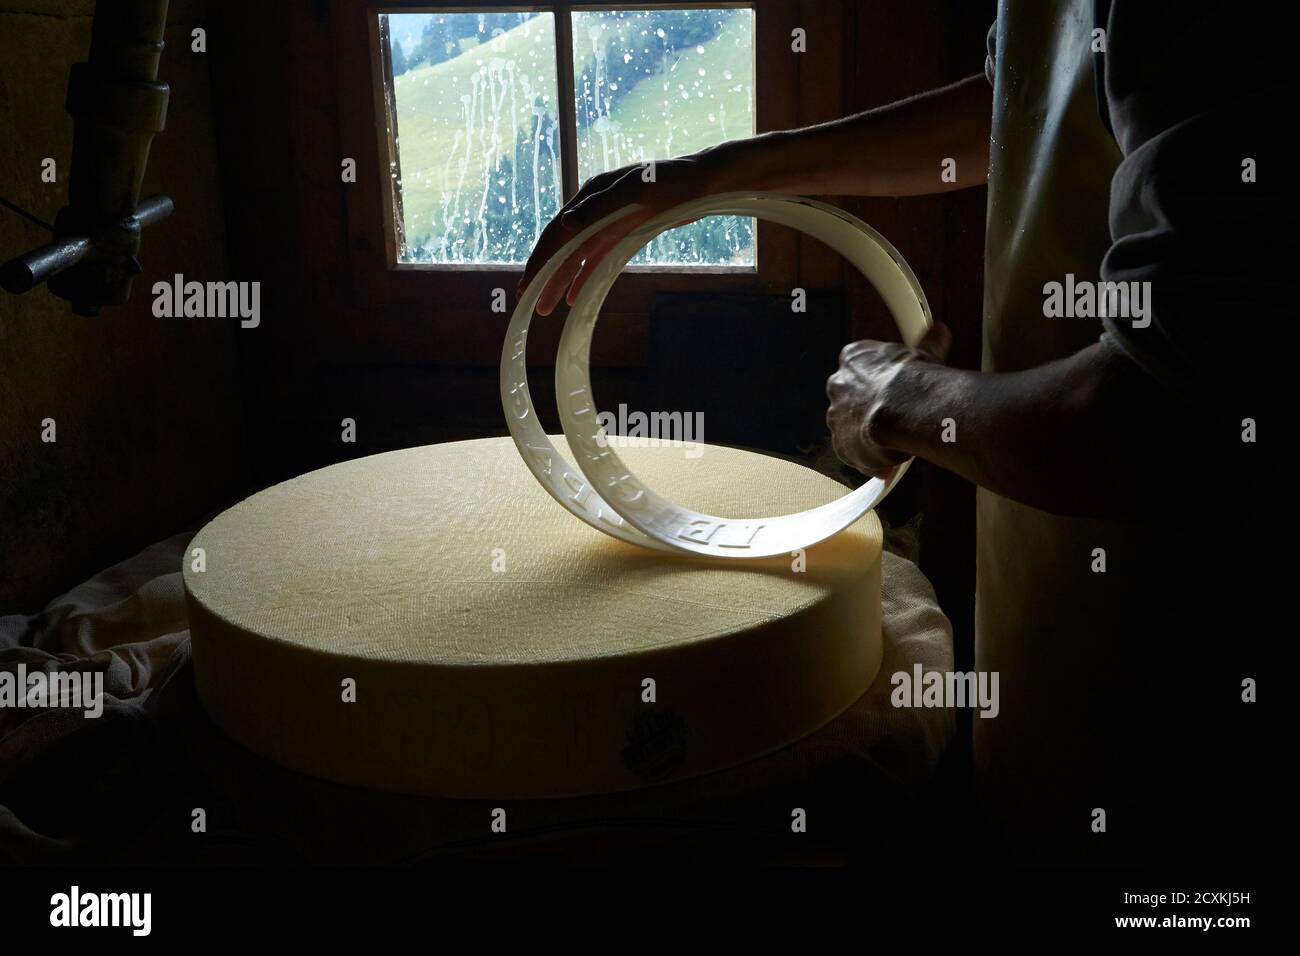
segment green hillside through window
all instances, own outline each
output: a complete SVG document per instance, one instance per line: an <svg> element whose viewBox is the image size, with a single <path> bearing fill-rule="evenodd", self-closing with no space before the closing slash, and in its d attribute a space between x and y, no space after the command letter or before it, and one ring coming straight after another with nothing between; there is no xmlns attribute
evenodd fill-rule
<svg viewBox="0 0 1300 956"><path fill-rule="evenodd" d="M413 28L401 22L405 16L420 17L422 39L408 50L394 42L394 93L406 244L402 261L440 263L523 263L542 228L561 206L559 117L552 13L498 13L388 14L390 36L411 36ZM584 11L572 14L576 123L579 181L606 169L677 155L753 133L753 18L750 9ZM632 261L640 263L753 265L754 259L753 220L713 217L663 234Z"/></svg>

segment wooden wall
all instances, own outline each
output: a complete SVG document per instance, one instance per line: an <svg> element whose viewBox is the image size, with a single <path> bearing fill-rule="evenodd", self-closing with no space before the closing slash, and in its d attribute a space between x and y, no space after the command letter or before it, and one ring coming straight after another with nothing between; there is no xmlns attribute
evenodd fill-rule
<svg viewBox="0 0 1300 956"><path fill-rule="evenodd" d="M68 303L40 287L17 297L0 291L0 613L31 613L85 577L195 523L243 489L243 411L236 381L233 322L198 319L161 319L152 315L151 285L178 272L201 282L228 278L208 57L191 49L190 30L207 19L202 0L172 0L159 76L172 86L165 130L154 139L143 194L167 193L177 208L171 219L144 231L140 258L144 272L136 277L131 302L93 318L74 316ZM64 109L69 67L88 56L94 0L0 0L0 195L49 222L67 201L73 121ZM48 242L50 233L0 208L0 260ZM42 182L40 165L45 157L56 159L56 182ZM42 442L42 420L54 418L57 442Z"/></svg>

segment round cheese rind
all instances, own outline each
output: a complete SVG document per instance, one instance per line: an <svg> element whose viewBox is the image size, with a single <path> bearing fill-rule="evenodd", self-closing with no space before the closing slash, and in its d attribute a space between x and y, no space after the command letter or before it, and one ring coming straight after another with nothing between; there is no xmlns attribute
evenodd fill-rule
<svg viewBox="0 0 1300 956"><path fill-rule="evenodd" d="M741 562L660 554L626 544L571 519L529 475L510 438L496 438L415 448L339 463L266 489L221 514L199 532L187 553L203 548L203 571L189 558L185 570L197 691L213 722L250 750L299 771L353 785L458 798L537 798L617 791L721 769L779 748L826 724L867 690L880 663L880 525L873 513L802 554ZM620 454L665 493L702 511L738 518L822 504L844 494L841 484L791 461L719 446L624 448Z"/></svg>

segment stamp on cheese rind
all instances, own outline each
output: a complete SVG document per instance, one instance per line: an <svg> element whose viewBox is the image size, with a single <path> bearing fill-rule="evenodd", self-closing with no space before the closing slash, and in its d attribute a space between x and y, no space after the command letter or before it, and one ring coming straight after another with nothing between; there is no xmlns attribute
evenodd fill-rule
<svg viewBox="0 0 1300 956"><path fill-rule="evenodd" d="M669 776L681 766L685 758L687 742L687 726L684 720L672 709L660 707L638 711L628 723L624 747L621 753L624 765L631 773L644 780L660 780Z"/></svg>

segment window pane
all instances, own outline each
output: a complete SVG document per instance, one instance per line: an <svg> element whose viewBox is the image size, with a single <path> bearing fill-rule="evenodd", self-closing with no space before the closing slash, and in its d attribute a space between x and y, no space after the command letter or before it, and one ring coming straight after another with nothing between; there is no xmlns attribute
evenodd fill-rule
<svg viewBox="0 0 1300 956"><path fill-rule="evenodd" d="M581 11L572 13L578 169L581 182L604 170L653 159L667 158L754 134L753 10L716 8ZM645 264L754 265L754 220L736 217L713 217L661 234L631 261Z"/></svg>
<svg viewBox="0 0 1300 956"><path fill-rule="evenodd" d="M548 12L387 14L388 34L394 74L393 108L396 115L405 246L399 252L399 261L433 263L524 263L541 230L562 204L559 152L554 17Z"/></svg>

